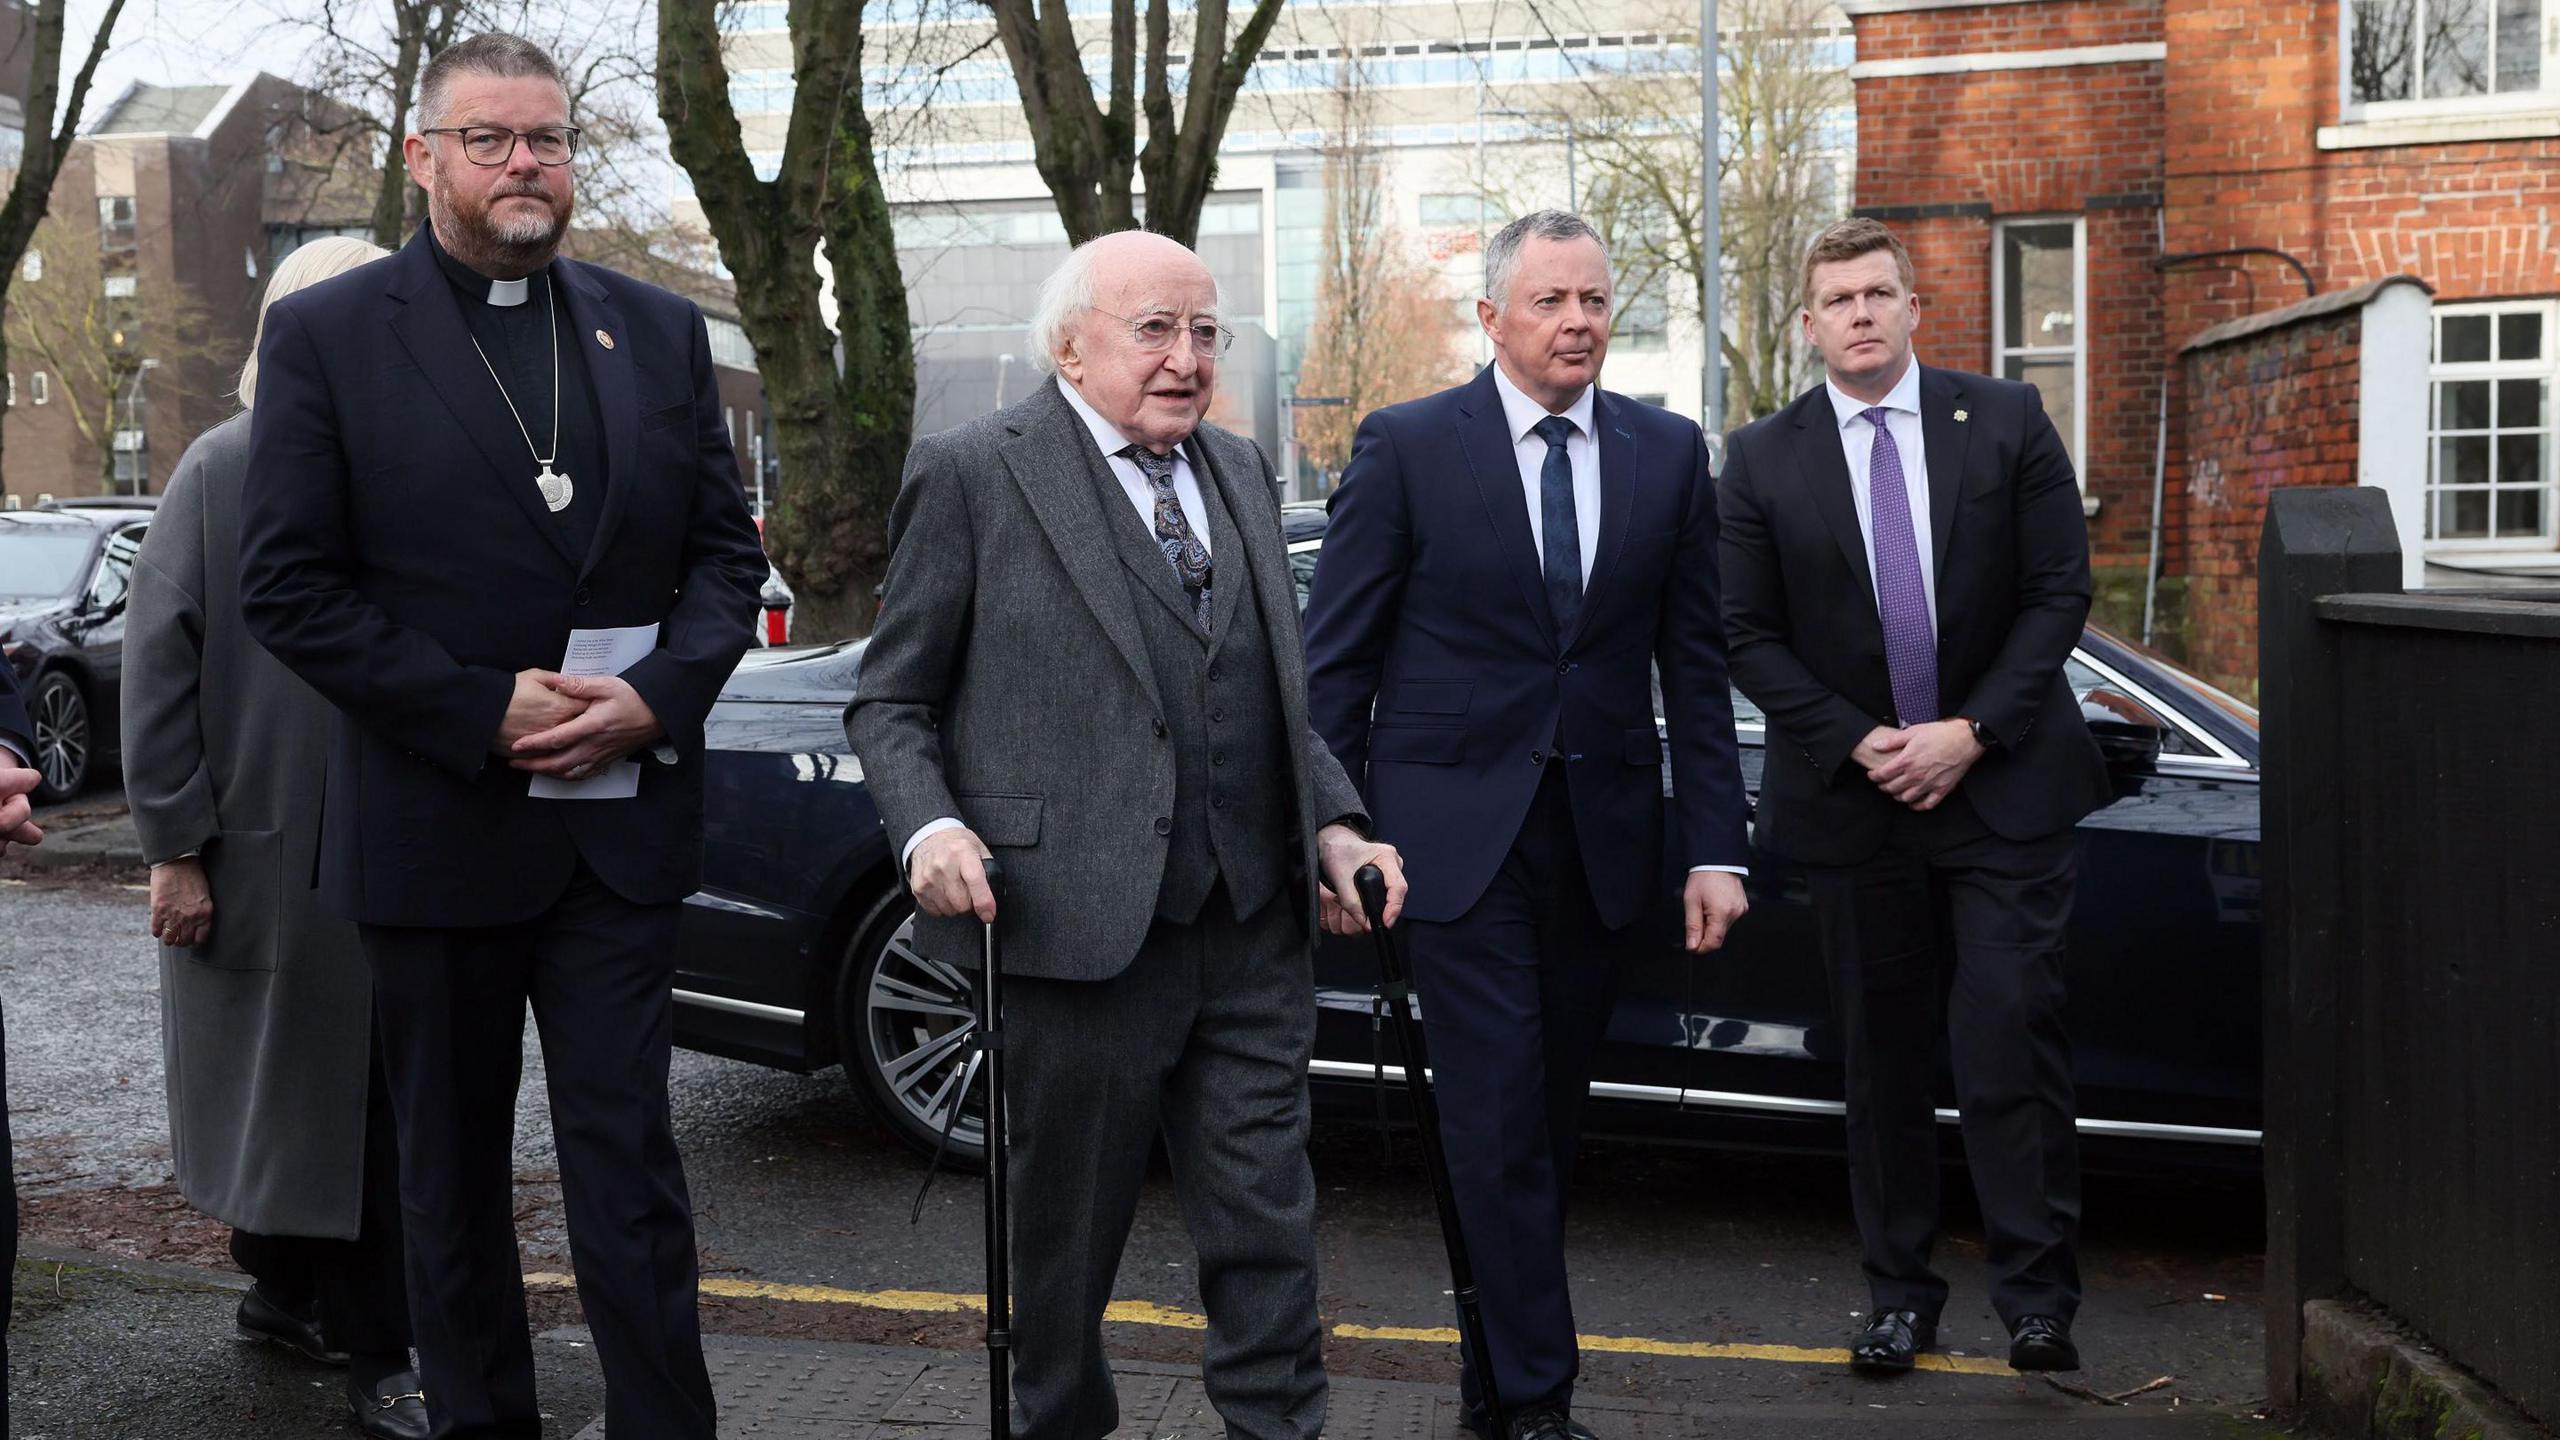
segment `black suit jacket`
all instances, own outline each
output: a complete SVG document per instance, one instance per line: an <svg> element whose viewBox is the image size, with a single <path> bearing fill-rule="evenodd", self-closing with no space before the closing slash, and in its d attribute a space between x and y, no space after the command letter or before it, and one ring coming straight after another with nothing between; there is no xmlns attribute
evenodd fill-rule
<svg viewBox="0 0 2560 1440"><path fill-rule="evenodd" d="M28 765L34 765L33 730L13 669L5 663L0 663L0 741L18 752Z"/></svg>
<svg viewBox="0 0 2560 1440"><path fill-rule="evenodd" d="M397 255L277 301L265 318L242 527L242 605L252 634L342 712L329 760L318 883L326 906L363 924L479 927L531 918L559 896L580 857L614 890L635 903L673 903L699 887L703 718L749 642L766 564L746 509L718 396L703 318L691 301L594 266L557 260L549 273L584 351L605 430L610 482L589 553L575 555L532 484L533 463L421 233ZM638 797L619 801L531 800L525 775L489 753L520 669L560 667L571 629L660 624L657 650L623 674L655 712L678 758L671 766L643 759Z"/></svg>
<svg viewBox="0 0 2560 1440"><path fill-rule="evenodd" d="M1513 845L1561 731L1572 809L1595 902L1606 925L1627 925L1660 890L1666 812L1650 676L1659 666L1679 829L1668 839L1679 868L1747 863L1746 818L1718 607L1716 509L1701 432L1693 422L1605 390L1594 397L1602 495L1593 565L1575 627L1556 632L1514 447L1491 365L1468 384L1369 414L1335 497L1305 619L1311 721L1365 795L1379 835L1404 853L1413 919L1451 922L1475 907Z"/></svg>
<svg viewBox="0 0 2560 1440"><path fill-rule="evenodd" d="M1939 694L1945 714L1981 721L1999 741L1971 770L1956 792L1994 833L2020 841L2052 835L2108 801L2106 769L2062 674L2092 601L2082 498L2066 451L2031 385L1923 366L1920 393L1936 582ZM1758 821L1760 842L1775 853L1816 864L1854 864L1875 853L1898 806L1849 761L1851 750L1894 712L1883 635L1840 428L1825 388L1817 385L1784 409L1732 434L1720 486L1727 634L1735 682L1769 716L1770 734Z"/></svg>

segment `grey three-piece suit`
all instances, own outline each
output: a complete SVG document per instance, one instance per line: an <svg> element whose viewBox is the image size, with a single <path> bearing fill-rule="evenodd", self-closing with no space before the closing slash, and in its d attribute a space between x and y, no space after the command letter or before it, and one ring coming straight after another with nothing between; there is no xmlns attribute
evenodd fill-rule
<svg viewBox="0 0 2560 1440"><path fill-rule="evenodd" d="M1313 1038L1314 838L1326 822L1365 818L1358 794L1307 723L1298 620L1268 463L1250 442L1205 425L1186 444L1208 517L1212 612L1204 633L1171 565L1062 393L1047 383L1019 405L914 445L894 511L887 597L845 723L894 846L937 818L959 817L1004 861L1009 887L1003 905L1017 1290L1016 1435L1026 1440L1094 1440L1119 1418L1098 1333L1155 1135L1164 1133L1199 1262L1209 1393L1234 1436L1310 1440L1324 1423L1304 1078ZM944 963L975 965L978 929L966 919L918 921L920 948Z"/></svg>

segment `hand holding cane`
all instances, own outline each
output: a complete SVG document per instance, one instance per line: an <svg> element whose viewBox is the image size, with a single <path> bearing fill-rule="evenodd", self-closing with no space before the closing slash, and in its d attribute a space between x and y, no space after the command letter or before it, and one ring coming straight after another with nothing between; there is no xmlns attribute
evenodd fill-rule
<svg viewBox="0 0 2560 1440"><path fill-rule="evenodd" d="M1415 1115L1426 1167L1433 1185L1453 1283L1453 1292L1462 1322L1462 1338L1482 1392L1489 1434L1499 1439L1508 1435L1507 1417L1499 1397L1470 1260L1443 1145L1435 1096L1424 1074L1420 1026L1413 1009L1411 983L1400 948L1384 922L1386 887L1383 872L1372 864L1357 870L1352 882L1375 939L1382 976L1382 990L1392 1007L1406 1085Z"/></svg>

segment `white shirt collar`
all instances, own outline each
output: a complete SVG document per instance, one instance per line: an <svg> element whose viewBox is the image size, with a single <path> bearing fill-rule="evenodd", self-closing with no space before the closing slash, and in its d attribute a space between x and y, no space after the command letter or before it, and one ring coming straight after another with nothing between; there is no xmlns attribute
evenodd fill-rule
<svg viewBox="0 0 2560 1440"><path fill-rule="evenodd" d="M1492 364L1495 385L1502 402L1509 434L1515 446L1530 436L1536 425L1551 414L1542 404L1528 396L1516 385L1497 361ZM1588 385L1568 408L1561 412L1585 437L1597 437L1594 422L1596 385Z"/></svg>
<svg viewBox="0 0 2560 1440"><path fill-rule="evenodd" d="M1055 377L1056 386L1089 431L1097 446L1106 459L1117 456L1120 451L1136 442L1127 437L1088 403L1073 384L1061 374ZM1184 456L1188 443L1176 446L1173 453L1178 457Z"/></svg>
<svg viewBox="0 0 2560 1440"><path fill-rule="evenodd" d="M495 307L507 308L524 304L528 301L529 279L521 278L510 280L491 280L486 302Z"/></svg>
<svg viewBox="0 0 2560 1440"><path fill-rule="evenodd" d="M1920 410L1918 395L1920 366L1915 357L1907 363L1902 376L1880 403L1883 408L1917 415ZM1824 384L1842 431L1861 418L1870 405L1845 393L1826 375Z"/></svg>

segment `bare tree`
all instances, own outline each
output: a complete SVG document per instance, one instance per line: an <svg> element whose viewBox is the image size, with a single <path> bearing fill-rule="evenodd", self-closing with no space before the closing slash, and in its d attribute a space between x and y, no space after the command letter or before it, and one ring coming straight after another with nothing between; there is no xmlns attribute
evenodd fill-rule
<svg viewBox="0 0 2560 1440"><path fill-rule="evenodd" d="M869 587L886 569L886 525L912 423L915 379L909 308L862 88L862 7L833 0L791 0L788 18L796 97L773 178L760 178L744 144L733 104L714 0L658 0L657 101L674 157L689 177L735 287L740 319L756 352L786 483L767 520L767 547L794 587L804 619L821 634L859 634L869 629ZM817 261L822 242L831 273L835 324L828 325Z"/></svg>
<svg viewBox="0 0 2560 1440"><path fill-rule="evenodd" d="M1577 146L1586 183L1581 207L1609 246L1622 298L1660 288L1692 322L1702 315L1707 277L1722 274L1728 412L1736 422L1783 407L1810 379L1809 361L1797 332L1801 255L1819 229L1845 212L1842 122L1852 101L1850 83L1834 46L1840 25L1833 0L1728 0L1723 6L1720 169L1723 233L1718 266L1705 264L1700 164L1703 145L1695 47L1665 47L1612 68L1586 68L1574 82L1574 98L1549 129ZM1658 14L1623 18L1628 29L1649 21L1667 34L1695 34L1695 10L1664 3ZM1573 0L1540 0L1539 18L1556 31L1592 28L1568 8Z"/></svg>
<svg viewBox="0 0 2560 1440"><path fill-rule="evenodd" d="M1372 99L1356 63L1344 67L1344 82L1337 87L1338 115L1325 147L1326 214L1323 271L1298 382L1300 393L1345 399L1349 404L1302 409L1295 425L1299 445L1309 460L1331 472L1347 463L1357 421L1371 410L1443 389L1463 376L1465 368L1457 349L1456 301L1433 268L1414 254L1391 212L1385 161L1374 140Z"/></svg>
<svg viewBox="0 0 2560 1440"><path fill-rule="evenodd" d="M1279 17L1283 0L1252 0L1240 23L1231 24L1230 0L1200 0L1188 14L1187 53L1177 56L1172 0L1144 0L1142 50L1139 0L1112 0L1107 37L1107 103L1098 99L1068 0L985 0L1015 76L1033 140L1035 165L1051 192L1072 243L1138 225L1132 179L1144 179L1147 229L1193 244L1228 120L1258 52ZM1142 119L1146 143L1137 143Z"/></svg>
<svg viewBox="0 0 2560 1440"><path fill-rule="evenodd" d="M65 98L61 82L61 62L64 50L67 0L36 0L31 15L21 11L18 43L8 49L26 55L29 77L21 156L5 202L0 204L0 306L7 305L11 284L47 210L61 162L79 128L92 80L123 8L124 0L109 0ZM7 367L7 343L0 337L0 371Z"/></svg>
<svg viewBox="0 0 2560 1440"><path fill-rule="evenodd" d="M76 431L98 455L101 494L118 492L116 435L143 431L137 407L144 397L145 370L157 372L150 385L153 400L182 397L194 376L228 372L236 356L215 354L206 343L213 330L207 309L186 285L157 270L112 261L102 252L95 226L80 218L47 220L37 231L34 248L47 258L39 276L21 277L11 290L6 323L7 346L38 361L52 377L51 403L65 408Z"/></svg>

